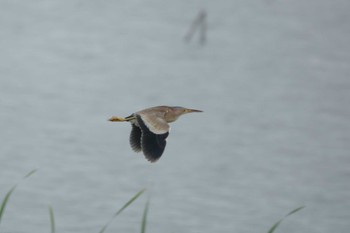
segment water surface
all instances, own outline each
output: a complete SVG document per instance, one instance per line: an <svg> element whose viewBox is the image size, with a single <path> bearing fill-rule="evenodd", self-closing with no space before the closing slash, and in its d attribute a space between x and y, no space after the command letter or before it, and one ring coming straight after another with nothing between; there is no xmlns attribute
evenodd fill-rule
<svg viewBox="0 0 350 233"><path fill-rule="evenodd" d="M1 232L48 232L50 225L47 206L51 204L54 208L58 232L97 232L128 199L142 188L147 188L147 192L112 223L107 232L139 232L144 202L151 197L148 232L265 232L281 217L294 208L305 205L305 209L286 220L280 227L280 232L306 232L310 233L349 232L350 159L349 155L350 143L350 90L349 2L345 1L203 1L102 1L34 1L1 1L0 6L0 140L0 197L4 198L5 193L28 172L36 168L37 172L19 185L11 198L0 226ZM173 124L164 156L155 164L148 163L141 154L135 154L128 145L129 125L107 122L111 115L125 116L140 109L161 104L185 106L204 110L204 113L184 116ZM200 9L206 9L208 16L207 44L201 46L195 37L190 43L183 43L183 37Z"/></svg>

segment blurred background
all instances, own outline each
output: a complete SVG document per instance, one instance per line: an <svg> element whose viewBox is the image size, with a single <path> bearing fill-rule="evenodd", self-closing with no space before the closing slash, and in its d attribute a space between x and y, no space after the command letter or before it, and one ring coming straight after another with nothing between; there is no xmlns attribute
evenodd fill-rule
<svg viewBox="0 0 350 233"><path fill-rule="evenodd" d="M147 231L155 233L174 232L238 232L242 233L265 232L286 213L302 205L306 208L287 219L279 228L278 232L345 233L350 229L350 107L350 26L350 2L346 0L327 1L277 0L164 1L158 0L105 1L87 0L0 0L0 201L7 191L32 169L39 169L31 177L21 182L11 197L0 225L0 232L48 232L50 228L48 205L52 205L55 213L57 232L85 233L98 231L123 204L142 188L147 188L147 192L115 219L106 232L139 232L144 204L149 196L150 202ZM143 155L132 152L128 140L131 125L106 121L111 115L126 116L137 110L157 105L175 105L200 109L205 113L186 115L173 124L165 153L158 162L150 164ZM201 23L207 23L206 40L201 39L199 27L189 39L189 29L200 13L207 12Z"/></svg>

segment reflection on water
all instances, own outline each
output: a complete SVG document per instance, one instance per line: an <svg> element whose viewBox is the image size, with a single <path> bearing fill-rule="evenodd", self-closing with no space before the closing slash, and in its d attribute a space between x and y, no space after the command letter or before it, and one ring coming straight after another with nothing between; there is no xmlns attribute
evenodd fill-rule
<svg viewBox="0 0 350 233"><path fill-rule="evenodd" d="M310 3L282 2L248 4L244 1L197 4L175 2L163 4L159 1L118 3L110 0L103 3L80 1L18 2L1 2L0 108L1 145L0 154L0 198L25 174L36 167L38 171L18 186L7 207L1 226L3 232L47 232L50 226L47 206L51 204L55 211L57 232L97 232L115 212L135 193L146 186L147 192L112 223L108 231L135 232L139 230L143 208L149 194L151 199L148 232L256 232L264 232L285 213L301 205L307 205L304 210L285 221L280 227L282 232L347 232L350 204L347 200L350 193L349 176L349 79L349 31L344 29L349 3L321 1L316 7ZM130 126L126 124L112 124L106 120L112 115L127 115L139 109L162 104L187 106L204 110L204 114L190 115L175 122L164 155L156 164L147 163L142 154L135 154L129 147L128 141ZM206 44L183 43L182 37L200 8L204 5L206 10L208 27ZM312 15L308 9L317 9Z"/></svg>

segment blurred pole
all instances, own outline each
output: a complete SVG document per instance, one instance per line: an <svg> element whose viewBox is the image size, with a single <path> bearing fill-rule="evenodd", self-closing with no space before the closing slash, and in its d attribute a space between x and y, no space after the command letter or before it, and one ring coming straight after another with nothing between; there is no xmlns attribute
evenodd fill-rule
<svg viewBox="0 0 350 233"><path fill-rule="evenodd" d="M189 31L185 34L184 39L187 42L191 41L192 38L196 31L199 30L199 40L200 44L205 44L206 40L207 22L206 21L207 16L207 12L203 9L202 9L197 16L190 26Z"/></svg>

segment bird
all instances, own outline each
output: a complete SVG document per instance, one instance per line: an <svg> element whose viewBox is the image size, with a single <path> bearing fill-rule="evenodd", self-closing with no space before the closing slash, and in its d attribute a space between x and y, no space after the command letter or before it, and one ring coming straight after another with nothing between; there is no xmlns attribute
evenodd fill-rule
<svg viewBox="0 0 350 233"><path fill-rule="evenodd" d="M130 145L134 152L138 152L142 151L146 159L151 162L156 162L162 155L165 149L166 145L166 140L169 134L170 127L169 124L177 120L181 115L189 113L198 112L204 112L200 110L186 108L177 106L157 106L144 109L136 112L124 118L123 117L113 116L108 121L115 122L130 122L132 127L129 139Z"/></svg>

